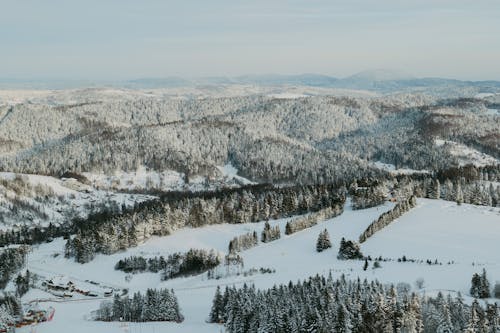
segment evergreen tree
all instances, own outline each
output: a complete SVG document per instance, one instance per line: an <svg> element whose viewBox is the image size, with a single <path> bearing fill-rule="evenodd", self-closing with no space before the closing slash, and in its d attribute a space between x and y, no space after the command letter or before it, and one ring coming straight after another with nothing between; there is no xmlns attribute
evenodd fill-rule
<svg viewBox="0 0 500 333"><path fill-rule="evenodd" d="M337 258L342 260L357 259L361 259L363 258L363 254L361 253L359 244L356 243L350 240L345 240L344 236L341 240L341 241L338 253Z"/></svg>
<svg viewBox="0 0 500 333"><path fill-rule="evenodd" d="M321 252L327 249L332 247L332 245L330 241L330 237L328 232L327 229L324 229L319 235L316 244L316 248L317 252Z"/></svg>

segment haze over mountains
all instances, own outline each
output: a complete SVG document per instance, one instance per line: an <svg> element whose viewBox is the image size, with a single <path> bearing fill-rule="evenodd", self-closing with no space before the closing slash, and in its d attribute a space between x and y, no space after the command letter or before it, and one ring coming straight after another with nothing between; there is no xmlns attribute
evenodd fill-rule
<svg viewBox="0 0 500 333"><path fill-rule="evenodd" d="M181 77L177 76L161 77L148 77L126 80L92 80L70 79L18 79L0 78L0 89L60 89L108 86L120 88L141 89L172 88L204 86L250 85L267 86L300 86L374 91L378 93L392 93L400 91L427 91L431 88L447 89L451 90L474 86L484 92L493 92L500 89L500 81L467 81L447 78L433 77L420 78L404 72L384 69L377 69L360 72L350 76L341 78L328 75L311 73L297 74L276 74L246 75L231 77L227 76L195 77Z"/></svg>

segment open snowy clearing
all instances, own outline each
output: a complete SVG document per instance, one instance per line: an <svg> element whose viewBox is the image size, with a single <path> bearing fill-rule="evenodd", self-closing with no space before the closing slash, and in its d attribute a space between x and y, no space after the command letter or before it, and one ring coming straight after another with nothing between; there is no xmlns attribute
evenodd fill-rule
<svg viewBox="0 0 500 333"><path fill-rule="evenodd" d="M436 138L435 143L438 146L443 146L447 147L452 155L458 158L459 164L461 166L472 164L477 167L491 165L495 165L499 163L499 160L494 157L462 144L447 140L437 139Z"/></svg>
<svg viewBox="0 0 500 333"><path fill-rule="evenodd" d="M0 230L6 230L27 224L31 225L46 226L50 223L59 224L70 218L78 216L84 218L91 212L93 206L104 205L113 203L119 206L123 205L129 207L138 202L154 199L156 197L149 195L122 193L100 190L71 178L64 178L60 179L55 177L7 172L0 172L0 213L11 213L18 200L31 207L27 209L21 207L17 208L17 213L0 220Z"/></svg>
<svg viewBox="0 0 500 333"><path fill-rule="evenodd" d="M126 274L113 269L119 259L133 255L151 256L196 248L214 249L226 253L229 240L238 235L255 230L260 233L264 222L238 225L216 225L195 229L183 229L170 236L154 238L139 246L111 256L100 255L92 262L82 265L62 257L64 242L61 238L40 246L29 256L29 269L46 277L64 274L77 281L89 279L118 288L129 288L131 292L148 288L174 288L185 320L182 324L160 323L129 324L128 332L221 332L221 325L205 324L216 286L254 284L259 288L267 288L273 285L306 278L316 274L327 274L331 271L334 276L345 274L350 278L368 278L390 283L407 282L418 292L432 294L440 290L453 293L457 291L467 295L472 274L486 268L490 281L500 280L500 262L498 256L498 240L500 236L500 209L467 205L458 206L454 203L440 200L418 199L418 206L363 243L361 247L364 254L374 257L381 256L395 260L381 263L382 268L363 271L363 261L338 261L336 256L341 238L356 240L361 232L383 212L393 208L391 204L353 212L348 206L342 215L290 236L283 235L287 219L271 221L271 225L281 225L282 239L266 244L261 243L256 247L242 253L246 270L253 268L273 268L277 272L270 274L257 274L249 276L234 276L217 280L208 280L206 274L160 282L160 275L149 273L133 275L131 282L125 280ZM43 307L51 305L56 309L54 321L37 326L37 332L58 333L71 329L73 333L86 332L103 333L124 332L119 323L106 323L89 321L84 318L98 308L101 299L88 299L43 303ZM315 252L315 245L318 234L323 228L328 228L333 248L320 253ZM24 301L40 298L54 297L33 291L24 297ZM422 259L424 263L396 262L403 255L410 259ZM417 290L414 283L417 278L423 278L425 282L424 290ZM443 265L429 265L424 262L428 259L437 260ZM18 332L29 332L29 328L23 328ZM54 258L54 253L61 254Z"/></svg>

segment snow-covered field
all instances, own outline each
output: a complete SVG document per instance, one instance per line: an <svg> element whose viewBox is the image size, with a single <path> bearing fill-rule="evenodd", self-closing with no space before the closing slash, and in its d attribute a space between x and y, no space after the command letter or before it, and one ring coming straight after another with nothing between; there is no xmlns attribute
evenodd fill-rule
<svg viewBox="0 0 500 333"><path fill-rule="evenodd" d="M363 271L363 261L338 261L336 256L341 238L356 240L361 232L378 216L392 207L392 203L364 210L352 211L348 206L342 215L290 236L284 236L284 229L287 219L271 221L271 225L279 225L282 231L281 239L242 252L246 270L252 268L273 268L277 272L270 274L257 274L250 276L234 276L217 280L208 280L206 274L160 282L159 274L146 273L134 275L128 283L125 279L126 273L115 271L113 267L119 259L132 255L155 256L196 248L214 249L226 253L229 240L238 235L255 230L259 232L263 229L263 222L250 224L230 225L216 225L195 229L183 229L169 236L151 239L139 246L111 256L100 255L92 262L82 265L54 254L63 252L64 241L60 238L49 244L42 244L30 254L28 268L34 272L47 277L61 274L66 275L77 281L91 280L117 288L129 288L131 292L160 287L173 288L178 298L185 320L182 324L168 323L129 324L126 329L119 323L106 323L89 321L85 319L93 310L97 309L101 300L89 299L41 303L42 307L52 305L56 310L53 322L40 324L36 331L42 333L79 332L110 333L127 331L132 332L221 332L222 326L204 323L210 310L216 286L254 284L259 288L268 288L275 284L302 279L315 274L327 274L331 271L334 276L345 274L350 278L361 278L376 279L390 283L407 282L418 292L433 294L440 290L447 292L460 292L467 296L472 274L486 268L491 283L500 280L500 258L498 254L500 234L500 209L474 206L465 204L458 206L454 203L440 200L418 199L418 206L363 243L361 247L365 255L395 259L403 257L426 260L438 260L442 265L393 261L381 262L382 268ZM315 252L315 245L318 234L324 228L328 229L333 248L320 253ZM24 302L39 298L54 297L34 289L24 297ZM424 278L425 288L417 290L414 284L417 278ZM18 332L29 332L30 328L25 327Z"/></svg>

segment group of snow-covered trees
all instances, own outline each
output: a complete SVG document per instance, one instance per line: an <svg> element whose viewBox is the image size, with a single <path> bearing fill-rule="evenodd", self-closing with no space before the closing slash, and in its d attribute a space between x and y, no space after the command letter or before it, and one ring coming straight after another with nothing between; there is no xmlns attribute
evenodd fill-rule
<svg viewBox="0 0 500 333"><path fill-rule="evenodd" d="M491 295L490 289L490 285L486 274L486 270L484 268L483 271L481 275L474 273L471 282L470 294L472 297L479 298L489 298Z"/></svg>
<svg viewBox="0 0 500 333"><path fill-rule="evenodd" d="M285 228L285 234L289 235L294 233L311 227L315 225L320 221L333 218L342 214L343 210L343 202L338 204L333 207L328 207L317 212L309 214L308 215L295 218L287 222Z"/></svg>
<svg viewBox="0 0 500 333"><path fill-rule="evenodd" d="M34 278L30 271L26 270L25 274L18 274L14 282L15 282L16 288L16 295L20 297L21 297L28 292L33 283L32 279Z"/></svg>
<svg viewBox="0 0 500 333"><path fill-rule="evenodd" d="M117 214L97 214L85 220L75 222L76 235L67 241L66 248L66 256L75 257L76 261L83 263L92 260L96 253L112 254L122 249L132 247L154 235L167 235L179 228L187 226L196 227L210 224L229 223L244 223L281 218L308 212L318 211L325 208L343 204L345 200L344 191L338 186L331 185L297 186L279 188L263 185L255 185L237 189L229 189L213 192L179 193L170 193L159 199L139 204L133 209ZM276 232L272 231L270 237L264 236L261 241L266 241L276 236Z"/></svg>
<svg viewBox="0 0 500 333"><path fill-rule="evenodd" d="M139 165L158 171L169 169L184 173L187 179L197 175L210 176L217 172L215 167L231 161L242 174L260 182L328 183L342 181L349 183L354 179L366 176L379 176L387 173L370 166L369 162L378 160L401 167L434 171L458 164L458 159L452 155L446 145L436 146L433 138L438 137L468 144L498 157L499 151L495 141L500 119L485 113L485 102L481 100L465 103L444 103L431 97L411 96L364 98L321 96L293 99L279 99L263 96L190 99L182 100L131 95L122 100L84 93L85 97L72 96L81 103L54 105L52 101L0 107L0 114L8 115L0 125L2 151L9 153L0 155L0 171L61 175L66 172L96 172L135 171Z"/></svg>
<svg viewBox="0 0 500 333"><path fill-rule="evenodd" d="M177 298L173 290L163 289L148 289L144 295L138 292L134 294L132 298L126 297L115 296L113 301L105 301L101 303L100 307L95 313L95 320L104 321L122 321L137 322L160 321L165 321L182 322L184 318L181 314Z"/></svg>
<svg viewBox="0 0 500 333"><path fill-rule="evenodd" d="M388 225L393 221L412 208L416 205L416 197L412 195L411 197L396 204L394 208L389 211L384 213L380 215L378 219L371 223L363 233L359 236L359 242L362 243L365 241L375 233Z"/></svg>
<svg viewBox="0 0 500 333"><path fill-rule="evenodd" d="M233 238L229 243L228 248L228 252L231 253L243 251L253 247L257 245L259 240L258 235L256 231L253 231Z"/></svg>
<svg viewBox="0 0 500 333"><path fill-rule="evenodd" d="M353 209L363 209L372 207L377 206L385 202L387 194L384 190L383 186L377 186L377 184L371 184L368 186L358 186L358 182L354 182L350 189L349 193L351 196Z"/></svg>
<svg viewBox="0 0 500 333"><path fill-rule="evenodd" d="M261 238L262 242L267 243L278 239L281 238L281 232L279 226L280 225L271 226L267 220L264 226L264 229L261 234Z"/></svg>
<svg viewBox="0 0 500 333"><path fill-rule="evenodd" d="M23 310L21 300L17 297L11 294L0 291L0 329L5 329L9 326L11 326L15 324L17 318L23 314Z"/></svg>
<svg viewBox="0 0 500 333"><path fill-rule="evenodd" d="M242 288L228 287L223 292L217 288L209 316L209 322L223 323L229 333L276 332L371 332L444 333L481 332L490 333L497 332L500 328L500 319L499 310L496 304L489 304L482 308L477 301L468 306L459 295L457 298L445 297L440 293L435 297L424 297L409 293L408 288L397 288L391 285L384 285L376 281L346 280L343 276L335 281L330 274L328 278L317 276L295 284L281 285L265 290L258 290L251 286L243 286Z"/></svg>
<svg viewBox="0 0 500 333"><path fill-rule="evenodd" d="M30 251L30 247L26 245L7 248L0 248L0 289L4 289L6 285L15 274L25 265L26 257L27 253Z"/></svg>
<svg viewBox="0 0 500 333"><path fill-rule="evenodd" d="M350 240L346 240L343 236L340 243L340 244L338 253L337 258L341 260L361 259L364 257L362 253L361 252L359 244L355 242Z"/></svg>
<svg viewBox="0 0 500 333"><path fill-rule="evenodd" d="M181 276L194 275L210 270L220 264L221 259L217 253L213 250L208 251L201 249L191 249L185 253L179 252L168 255L166 258L162 256L149 258L145 258L140 256L132 256L119 260L115 266L115 270L120 270L127 273L133 273L152 272L154 273L161 272L163 281L165 280Z"/></svg>
<svg viewBox="0 0 500 333"><path fill-rule="evenodd" d="M51 241L55 237L60 237L66 235L72 231L71 223L63 225L55 225L51 223L44 227L29 225L23 225L10 230L0 230L0 246L5 246L13 244L36 244Z"/></svg>

